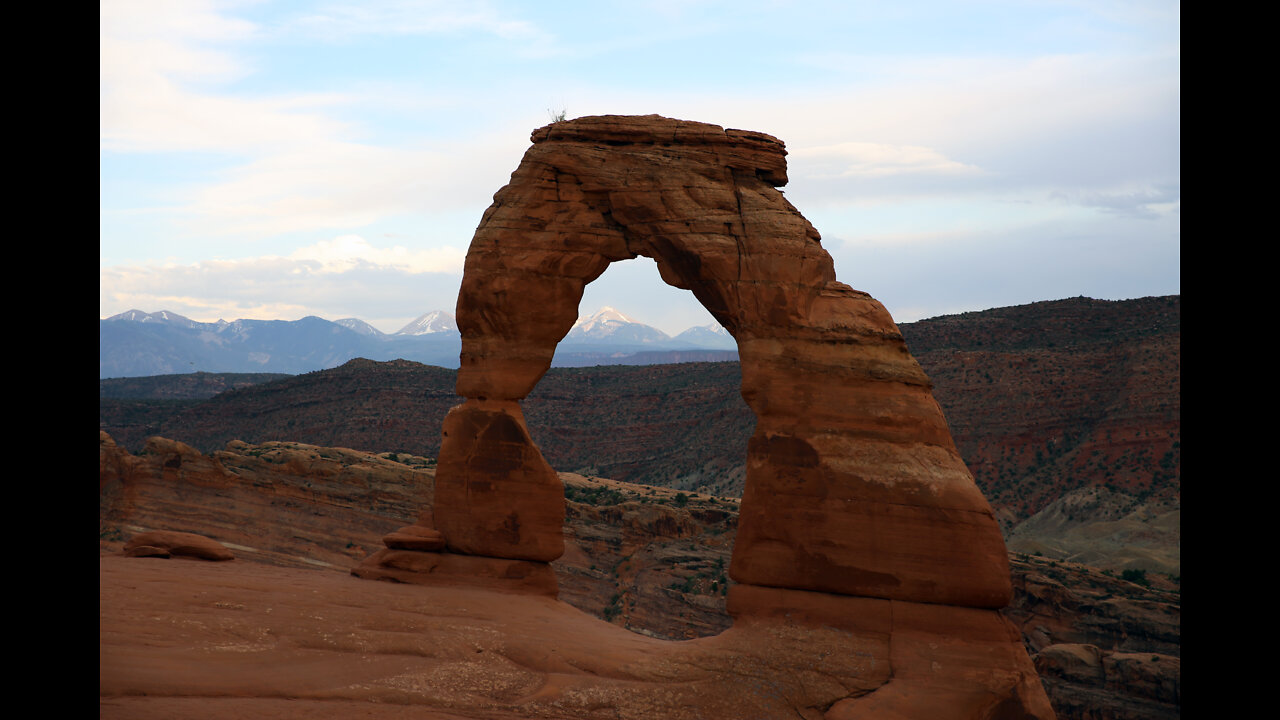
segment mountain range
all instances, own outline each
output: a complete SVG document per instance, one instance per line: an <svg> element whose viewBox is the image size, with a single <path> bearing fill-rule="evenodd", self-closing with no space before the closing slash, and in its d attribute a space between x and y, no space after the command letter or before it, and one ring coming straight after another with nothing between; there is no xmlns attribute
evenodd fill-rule
<svg viewBox="0 0 1280 720"><path fill-rule="evenodd" d="M100 320L100 378L129 377L195 372L241 372L297 374L336 367L356 357L377 360L403 359L456 369L462 340L453 315L439 310L423 314L393 334L384 333L362 320L353 317L330 321L312 315L295 321L239 319L234 321L198 322L168 311L148 312L132 310ZM552 366L565 367L618 364L658 364L676 362L736 360L735 339L718 325L691 328L673 337L657 329L639 322L608 306L578 320L558 347Z"/></svg>

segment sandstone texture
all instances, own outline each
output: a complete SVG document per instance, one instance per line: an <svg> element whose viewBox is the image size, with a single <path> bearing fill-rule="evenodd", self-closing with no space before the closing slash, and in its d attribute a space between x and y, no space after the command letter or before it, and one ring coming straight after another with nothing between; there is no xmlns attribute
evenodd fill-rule
<svg viewBox="0 0 1280 720"><path fill-rule="evenodd" d="M521 594L540 595L555 598L559 592L554 572L548 563L455 554L446 552L394 549L383 549L352 570L352 574L365 579L427 585L465 585L469 587Z"/></svg>
<svg viewBox="0 0 1280 720"><path fill-rule="evenodd" d="M527 431L518 402L509 399L497 400L471 399L465 404L452 409L445 419L435 490L435 525L444 535L449 549L466 554L550 562L563 554L564 499L562 486L553 469L546 462Z"/></svg>
<svg viewBox="0 0 1280 720"><path fill-rule="evenodd" d="M938 614L993 615L971 609L919 606L855 618L857 633L849 625L828 627L785 618L747 619L715 637L672 643L628 632L552 599L455 587L371 583L341 574L246 563L166 563L104 555L100 564L100 718L427 718L676 719L861 717L858 700L890 695L913 698L935 714L907 715L914 718L1027 716L983 711L1019 677L994 666L1005 648L993 646L986 623L961 623L962 632L936 636ZM937 661L905 675L896 668L922 654ZM889 605L890 601L848 598L850 602Z"/></svg>
<svg viewBox="0 0 1280 720"><path fill-rule="evenodd" d="M436 551L445 549L445 543L443 534L430 528L417 525L411 525L389 534L383 538L384 544L390 549L397 549L423 551Z"/></svg>
<svg viewBox="0 0 1280 720"><path fill-rule="evenodd" d="M559 524L553 516L560 493L545 462L530 442L517 406L549 368L556 345L576 321L583 288L613 262L643 255L655 260L664 282L690 291L737 340L742 364L742 394L758 419L747 451L747 476L731 574L738 582L909 601L999 609L1010 600L1007 559L997 523L955 448L926 378L886 310L870 296L839 282L817 231L775 188L786 183L784 144L769 135L653 116L600 116L553 124L533 132L533 145L482 219L468 253L456 314L463 340L456 392L468 400L446 417L434 520L452 549L479 555L552 560ZM493 460L482 460L473 450L483 445L502 449Z"/></svg>
<svg viewBox="0 0 1280 720"><path fill-rule="evenodd" d="M104 433L100 433L100 537L104 551L121 552L126 539L157 530L191 532L216 539L240 559L292 567L320 567L348 572L353 564L382 548L386 530L415 520L423 497L430 498L434 463L423 458L399 456L404 462L393 461L382 455L296 443L274 442L253 445L232 441L227 449L205 455L184 444L158 437L149 439L142 453L131 455Z"/></svg>
<svg viewBox="0 0 1280 720"><path fill-rule="evenodd" d="M1133 720L1175 720L1180 717L1180 658L1156 653L1130 653L1102 650L1096 646L1064 643L1050 646L1036 655L1034 661L1045 685L1051 689L1060 718L1083 718L1096 717L1100 698L1107 698L1108 716Z"/></svg>

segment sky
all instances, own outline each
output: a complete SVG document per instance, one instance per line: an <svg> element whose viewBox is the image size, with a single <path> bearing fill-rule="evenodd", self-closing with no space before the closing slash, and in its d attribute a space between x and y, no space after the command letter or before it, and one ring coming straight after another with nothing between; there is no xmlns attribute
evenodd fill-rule
<svg viewBox="0 0 1280 720"><path fill-rule="evenodd" d="M938 315L1078 296L1119 299L1180 293L1180 8L1178 3L1113 0L918 2L828 2L656 0L564 2L388 0L339 1L111 0L100 5L100 318L131 309L175 312L195 320L360 318L389 333L432 309L453 312L468 244L477 224L528 148L530 132L558 115L655 114L769 133L786 142L790 200L820 232L840 281L873 294L900 324ZM671 334L714 321L689 293L663 284L652 261L641 258L612 265L584 294L581 315L608 305Z"/></svg>

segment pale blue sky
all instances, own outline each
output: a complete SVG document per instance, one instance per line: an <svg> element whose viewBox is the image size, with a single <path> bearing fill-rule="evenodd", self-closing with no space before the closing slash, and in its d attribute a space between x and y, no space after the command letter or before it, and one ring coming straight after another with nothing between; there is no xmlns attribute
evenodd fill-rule
<svg viewBox="0 0 1280 720"><path fill-rule="evenodd" d="M465 251L477 222L526 149L530 132L562 109L570 116L651 113L771 133L788 143L791 202L821 231L840 279L879 298L900 323L946 313L1081 295L1113 299L1180 292L1180 8L1169 2L461 2L156 2L101 4L100 315L167 309L195 319L359 317L390 333L424 311L453 309ZM711 321L690 294L663 286L650 260L616 265L586 291L584 314L607 304L671 333Z"/></svg>

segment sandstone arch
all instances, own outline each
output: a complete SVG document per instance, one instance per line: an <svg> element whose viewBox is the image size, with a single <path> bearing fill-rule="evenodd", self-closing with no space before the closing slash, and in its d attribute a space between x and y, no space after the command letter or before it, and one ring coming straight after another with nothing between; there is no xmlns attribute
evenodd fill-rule
<svg viewBox="0 0 1280 720"><path fill-rule="evenodd" d="M690 291L739 342L744 397L757 417L730 576L741 584L894 600L985 608L1004 607L1011 595L1005 547L993 514L958 454L928 380L910 354L886 309L868 295L839 282L818 233L776 188L787 183L784 144L769 135L659 117L600 116L557 123L533 131L531 148L482 218L468 253L456 314L463 341L456 392L467 399L447 416L437 472L434 518L424 513L421 535L434 523L451 553L545 563L561 555L564 506L561 484L528 435L519 404L548 369L556 346L574 324L583 289L612 262L642 255L654 259L664 282Z"/></svg>

